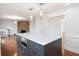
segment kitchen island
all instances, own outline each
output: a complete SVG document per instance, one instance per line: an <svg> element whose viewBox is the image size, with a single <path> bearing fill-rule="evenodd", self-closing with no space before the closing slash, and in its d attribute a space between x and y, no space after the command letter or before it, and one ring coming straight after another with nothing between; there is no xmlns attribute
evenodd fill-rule
<svg viewBox="0 0 79 59"><path fill-rule="evenodd" d="M27 56L61 56L62 55L61 50L61 37L57 35L56 36L54 35L50 36L52 35L43 34L39 33L41 34L31 33L23 33L25 34L20 33L22 34L16 34L17 48L17 54L20 53L22 54L20 55Z"/></svg>

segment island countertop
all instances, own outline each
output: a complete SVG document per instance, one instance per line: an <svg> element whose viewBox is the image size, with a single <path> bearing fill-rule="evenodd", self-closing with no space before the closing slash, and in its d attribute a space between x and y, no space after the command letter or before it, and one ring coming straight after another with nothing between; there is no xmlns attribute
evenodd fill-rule
<svg viewBox="0 0 79 59"><path fill-rule="evenodd" d="M17 33L16 35L23 37L30 40L42 45L45 45L58 39L62 37L59 35L54 34L52 35L45 34L39 33L41 34L29 33Z"/></svg>

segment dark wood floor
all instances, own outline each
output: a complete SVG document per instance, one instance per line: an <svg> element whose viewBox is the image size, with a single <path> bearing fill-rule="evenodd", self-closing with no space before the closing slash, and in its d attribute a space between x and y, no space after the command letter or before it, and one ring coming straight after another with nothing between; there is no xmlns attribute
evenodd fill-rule
<svg viewBox="0 0 79 59"><path fill-rule="evenodd" d="M4 40L4 44L0 44L2 45L1 48L1 56L14 56L16 54L17 56L16 49L16 36L11 36L3 39L6 39ZM64 50L64 55L67 56L79 56L79 54L77 54L73 52L66 50Z"/></svg>

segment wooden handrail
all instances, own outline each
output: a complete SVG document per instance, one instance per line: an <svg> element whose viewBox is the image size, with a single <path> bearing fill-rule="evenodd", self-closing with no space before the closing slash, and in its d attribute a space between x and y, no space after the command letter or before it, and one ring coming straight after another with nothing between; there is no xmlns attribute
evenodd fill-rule
<svg viewBox="0 0 79 59"><path fill-rule="evenodd" d="M62 49L61 49L63 57L64 55L64 32L61 33L62 41L61 39L62 45L61 43Z"/></svg>

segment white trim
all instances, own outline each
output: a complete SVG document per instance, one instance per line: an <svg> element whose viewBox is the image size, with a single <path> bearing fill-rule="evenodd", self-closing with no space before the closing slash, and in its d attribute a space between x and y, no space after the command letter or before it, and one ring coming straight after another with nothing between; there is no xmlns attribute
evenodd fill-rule
<svg viewBox="0 0 79 59"><path fill-rule="evenodd" d="M79 39L79 36L77 35L65 35L65 37L67 37Z"/></svg>

